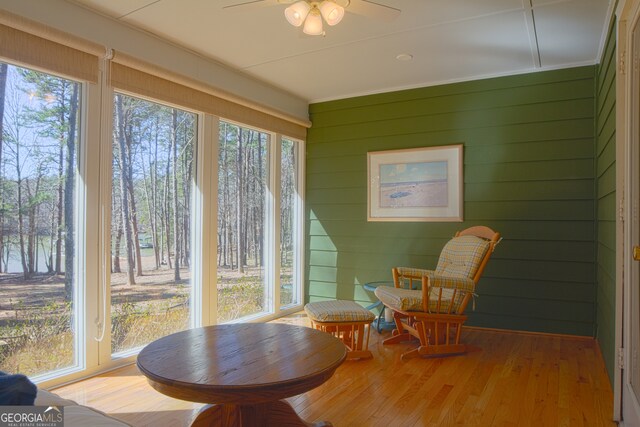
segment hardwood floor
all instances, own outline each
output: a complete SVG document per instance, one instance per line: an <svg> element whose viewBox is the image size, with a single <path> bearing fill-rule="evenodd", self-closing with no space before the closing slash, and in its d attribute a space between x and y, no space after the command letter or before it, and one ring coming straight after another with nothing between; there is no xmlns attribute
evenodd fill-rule
<svg viewBox="0 0 640 427"><path fill-rule="evenodd" d="M313 391L288 399L300 416L309 421L328 420L336 426L438 426L453 425L476 426L520 426L601 425L612 426L613 397L602 359L593 340L576 338L489 331L469 328L463 330L463 341L474 346L474 350L461 356L401 361L400 356L411 344L382 346L382 337L372 330L370 348L374 355L373 359L358 361L346 361L328 382ZM54 390L61 396L101 410L135 426L186 426L202 405L169 398L153 390L133 365ZM279 320L287 323L308 324L303 313Z"/></svg>

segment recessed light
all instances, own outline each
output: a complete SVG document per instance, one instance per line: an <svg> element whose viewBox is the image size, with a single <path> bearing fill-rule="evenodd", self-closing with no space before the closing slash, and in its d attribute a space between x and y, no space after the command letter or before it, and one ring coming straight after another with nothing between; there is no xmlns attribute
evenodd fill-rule
<svg viewBox="0 0 640 427"><path fill-rule="evenodd" d="M401 53L403 54L398 54L396 57L397 60L402 61L410 61L413 59L413 55L406 53Z"/></svg>

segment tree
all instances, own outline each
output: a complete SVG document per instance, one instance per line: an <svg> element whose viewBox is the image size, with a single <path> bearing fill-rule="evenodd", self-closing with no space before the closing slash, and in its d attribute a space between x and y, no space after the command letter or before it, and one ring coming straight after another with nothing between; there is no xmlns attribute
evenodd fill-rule
<svg viewBox="0 0 640 427"><path fill-rule="evenodd" d="M66 145L67 151L67 158L65 176L64 224L65 228L65 297L67 301L71 301L73 296L74 270L75 239L74 232L74 203L73 205L75 182L75 155L78 89L78 84L74 84L72 89L71 104L69 116L69 128Z"/></svg>
<svg viewBox="0 0 640 427"><path fill-rule="evenodd" d="M154 253L155 269L159 269L161 265L160 254L158 246L157 205L157 163L159 131L158 127L159 117L154 118L151 128L153 133L146 138L147 142L146 150L141 150L141 155L140 164L142 168L143 176L144 193L148 212L149 226L151 230L152 244ZM144 155L146 151L146 160Z"/></svg>
<svg viewBox="0 0 640 427"><path fill-rule="evenodd" d="M29 92L30 97L36 97L44 101L35 108L28 109L28 118L30 125L36 127L41 137L58 141L57 152L57 159L52 158L48 160L48 164L57 163L57 207L50 212L56 223L55 236L55 274L62 274L62 247L64 242L66 255L69 244L66 230L73 227L73 215L68 215L73 208L73 195L65 192L75 188L75 154L78 96L78 84L74 82L32 70L17 69L24 82L29 83L31 87L22 89ZM65 260L65 272L70 264L67 256ZM70 199L71 205L70 209L66 199ZM71 271L71 280L73 280L73 271ZM69 169L69 162L73 166ZM65 218L71 223L66 223Z"/></svg>
<svg viewBox="0 0 640 427"><path fill-rule="evenodd" d="M176 282L180 281L180 257L179 238L178 227L179 223L178 214L178 179L177 175L178 167L178 151L177 147L178 143L178 129L177 110L173 109L172 112L172 128L171 137L173 172L172 182L173 198L173 230L175 254L174 261L174 279Z"/></svg>
<svg viewBox="0 0 640 427"><path fill-rule="evenodd" d="M126 256L128 265L127 272L128 285L135 285L135 280L133 266L134 266L133 255L133 245L131 227L131 216L128 195L128 175L129 169L127 160L125 136L125 115L122 95L116 95L115 109L117 149L120 168L120 195L122 207L122 218L125 238Z"/></svg>
<svg viewBox="0 0 640 427"><path fill-rule="evenodd" d="M4 110L6 86L8 70L8 67L6 63L0 63L0 168L2 165L3 159L2 152L3 154L4 136ZM4 216L5 204L3 195L0 193L0 273L3 273L2 263L2 259L4 252ZM2 175L0 173L0 191L3 191Z"/></svg>
<svg viewBox="0 0 640 427"><path fill-rule="evenodd" d="M244 187L243 148L242 130L240 130L237 145L237 176L238 184L236 194L236 235L237 241L236 248L237 260L236 258L237 271L240 273L244 273L245 246L243 224L244 224L243 217L244 206L243 191Z"/></svg>
<svg viewBox="0 0 640 427"><path fill-rule="evenodd" d="M33 196L29 186L32 172L37 168L38 172L38 181L41 174L41 168L35 157L34 148L37 144L36 137L28 134L25 107L20 97L19 90L14 83L11 88L11 97L7 99L5 112L8 124L4 130L3 146L7 151L7 164L12 166L12 174L11 185L15 191L11 208L13 217L17 217L17 230L21 264L24 278L29 279L33 274L32 249L33 223L36 217L31 214L34 204Z"/></svg>
<svg viewBox="0 0 640 427"><path fill-rule="evenodd" d="M132 149L133 139L131 127L131 123L129 123L125 139L127 151L127 157L129 170L127 174L127 193L129 198L129 202L133 235L133 247L135 255L135 270L138 277L143 276L141 256L140 246L138 218L138 213L134 189L133 174L133 160Z"/></svg>

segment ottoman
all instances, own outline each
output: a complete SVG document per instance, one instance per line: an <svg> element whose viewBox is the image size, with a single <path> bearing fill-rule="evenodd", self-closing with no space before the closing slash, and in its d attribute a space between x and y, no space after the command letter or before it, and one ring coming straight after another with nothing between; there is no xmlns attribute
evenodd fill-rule
<svg viewBox="0 0 640 427"><path fill-rule="evenodd" d="M336 301L322 301L309 303L305 305L304 309L311 321L312 327L331 334L342 340L348 349L347 360L374 357L368 349L370 326L375 317L373 313L352 301L334 300Z"/></svg>

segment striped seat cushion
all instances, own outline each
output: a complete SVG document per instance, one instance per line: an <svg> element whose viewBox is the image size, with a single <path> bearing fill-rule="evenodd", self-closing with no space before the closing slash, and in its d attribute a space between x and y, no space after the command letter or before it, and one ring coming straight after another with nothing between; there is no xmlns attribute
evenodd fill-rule
<svg viewBox="0 0 640 427"><path fill-rule="evenodd" d="M379 287L375 290L375 294L384 305L394 310L405 311L423 311L422 300L422 291L401 288ZM449 312L449 306L454 293L454 289L440 288L433 288L430 293L429 304L429 313L445 313ZM451 312L456 312L464 297L464 293L456 292L455 300ZM440 289L442 290L442 296L440 302L440 307L438 311L438 300Z"/></svg>
<svg viewBox="0 0 640 427"><path fill-rule="evenodd" d="M374 314L365 308L352 301L336 300L324 301L312 302L305 305L304 309L311 320L318 322L361 322L365 321L370 322L375 318Z"/></svg>

